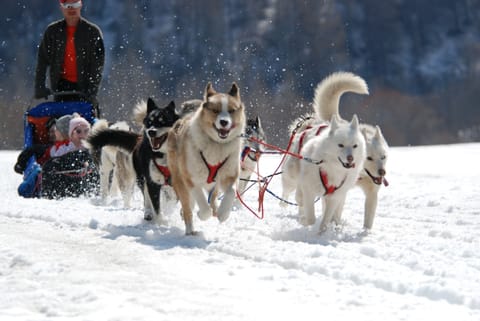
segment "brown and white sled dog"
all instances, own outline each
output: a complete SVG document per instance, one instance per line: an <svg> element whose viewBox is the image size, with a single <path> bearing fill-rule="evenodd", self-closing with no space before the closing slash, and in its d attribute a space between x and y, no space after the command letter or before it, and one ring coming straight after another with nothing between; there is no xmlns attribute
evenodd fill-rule
<svg viewBox="0 0 480 321"><path fill-rule="evenodd" d="M359 178L357 184L363 191L365 195L364 214L364 228L368 229L372 228L378 202L378 193L381 187L382 183L387 187L388 183L385 177L386 173L386 165L388 157L388 144L383 135L379 126L374 126L362 123L360 127L366 141L367 153L363 168L360 172ZM368 93L367 86L363 79L351 73L339 72L332 75L326 79L327 83L323 85L319 84L315 92L314 107L318 112L322 120L330 119L334 115L340 118L338 104L326 103L322 100L325 95L324 91L330 91L333 95L336 88L345 87L348 83L354 92L357 87L357 94L363 86L364 93Z"/></svg>
<svg viewBox="0 0 480 321"><path fill-rule="evenodd" d="M104 146L99 150L98 161L100 176L100 194L102 203L106 203L108 197L115 195L115 192L120 191L125 207L130 207L133 194L136 176L132 168L132 164L131 155L116 147L112 146ZM124 121L117 122L109 126L108 121L104 119L100 119L93 125L91 134L94 135L94 134L107 129L131 131L130 126Z"/></svg>
<svg viewBox="0 0 480 321"><path fill-rule="evenodd" d="M93 134L88 139L88 143L92 149L96 150L105 146L111 146L119 148L131 155L133 169L135 173L137 183L144 197L144 218L147 220L155 219L159 224L164 222L161 210L161 190L170 188L170 172L167 166L166 154L167 150L166 144L168 132L174 124L179 118L175 111L175 105L173 101L165 107L161 108L157 106L153 100L149 98L147 103L143 102L137 105L134 110L134 117L138 123L140 119L143 125L141 134L122 130L106 129Z"/></svg>
<svg viewBox="0 0 480 321"><path fill-rule="evenodd" d="M168 137L168 151L167 158L172 177L172 185L181 203L183 216L187 235L195 234L192 213L195 203L198 207L198 216L202 221L216 215L221 223L228 218L235 198L235 192L240 170L240 154L242 142L241 136L245 126L245 113L238 86L234 83L228 93L217 93L210 83L207 84L202 105L194 112L179 120L170 131ZM223 198L218 208L215 203L215 194L223 192ZM206 193L214 194L209 204Z"/></svg>
<svg viewBox="0 0 480 321"><path fill-rule="evenodd" d="M310 225L315 223L314 203L317 197L321 197L323 205L323 217L320 226L321 231L326 230L328 225L333 221L340 225L346 194L355 184L366 157L365 139L360 130L360 126L355 115L350 123L340 119L335 114L331 117L329 122L325 121L322 108L337 109L341 95L346 92L353 92L361 94L368 94L368 89L365 82L358 76L336 78L334 74L322 80L315 93L314 108L315 114L303 118L301 122L297 122L290 128L295 130L294 137L290 151L299 154L306 159L301 160L293 156L288 156L282 166L282 175L283 199L287 200L290 193L296 190L296 199L299 206L299 222L304 225ZM286 206L286 202L281 202L281 206Z"/></svg>

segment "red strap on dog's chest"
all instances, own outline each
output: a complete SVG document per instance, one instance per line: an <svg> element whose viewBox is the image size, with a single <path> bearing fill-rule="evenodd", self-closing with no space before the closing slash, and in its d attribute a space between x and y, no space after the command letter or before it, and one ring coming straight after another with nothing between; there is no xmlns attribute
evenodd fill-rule
<svg viewBox="0 0 480 321"><path fill-rule="evenodd" d="M346 178L344 178L340 185L338 187L333 185L329 185L328 180L327 173L323 171L320 169L319 171L322 184L325 189L325 191L324 195L326 195L333 194L337 189L341 188L344 183Z"/></svg>
<svg viewBox="0 0 480 321"><path fill-rule="evenodd" d="M170 185L171 173L168 167L166 166L161 165L156 162L156 160L154 160L154 163L156 167L164 177L166 186L167 185Z"/></svg>
<svg viewBox="0 0 480 321"><path fill-rule="evenodd" d="M207 184L208 182L209 184L215 181L215 178L220 168L225 164L228 159L228 156L226 159L219 163L215 165L212 165L207 162L202 152L200 152L201 157L208 169L209 173L207 180Z"/></svg>

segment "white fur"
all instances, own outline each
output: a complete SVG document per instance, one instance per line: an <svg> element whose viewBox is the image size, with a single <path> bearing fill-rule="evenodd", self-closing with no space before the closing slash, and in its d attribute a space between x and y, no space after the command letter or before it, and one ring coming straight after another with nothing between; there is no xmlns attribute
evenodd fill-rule
<svg viewBox="0 0 480 321"><path fill-rule="evenodd" d="M205 220L216 214L220 222L225 221L229 216L235 196L235 187L237 183L240 170L240 154L241 142L240 135L243 131L245 123L244 107L240 99L238 87L234 84L228 95L215 92L209 83L205 91L204 104L193 115L183 118L173 127L168 136L168 164L172 174L172 183L182 206L182 214L185 222L186 234L195 234L192 217L192 210L196 203L198 207L198 216L201 220ZM209 175L209 169L205 163L215 165L224 162L222 166L218 171L214 182L207 182ZM215 201L217 193L223 192L223 198L217 210ZM206 194L213 190L212 202L208 203ZM229 131L227 135L221 133L221 131ZM211 117L217 112L215 119ZM214 112L211 108L216 108ZM202 159L202 154L206 160Z"/></svg>
<svg viewBox="0 0 480 321"><path fill-rule="evenodd" d="M323 204L323 217L320 227L320 231L326 230L329 223L333 220L336 224L340 224L341 216L346 194L356 183L359 172L362 168L365 157L365 141L359 129L358 120L355 115L350 124L340 123L334 117L329 128L307 142L302 151L302 156L321 163L317 164L304 160L300 162L296 198L299 208L299 222L304 225L310 225L315 223L315 199L321 196ZM328 180L327 186L333 186L337 188L332 194L326 194L327 190L322 183L320 175L320 170L326 173ZM353 162L354 166L349 168L343 165Z"/></svg>
<svg viewBox="0 0 480 321"><path fill-rule="evenodd" d="M368 87L363 79L351 73L339 72L326 77L316 88L313 107L316 114L305 116L301 121L297 121L291 127L294 137L289 151L324 162L318 166L296 157L288 156L282 166L282 184L283 190L282 197L285 201L293 191L297 190L296 196L299 206L300 222L305 225L313 224L315 220L314 209L314 199L320 195L323 200L323 218L320 228L322 232L332 220L339 224L346 193L355 183L362 168L366 156L365 138L361 135L356 115L349 124L338 116L338 107L341 96L347 92L354 92L360 94L368 94ZM318 174L319 166L327 173L329 184L337 186L346 178L341 187L332 194L324 195L325 191ZM337 158L344 160L348 153L354 158L355 168L345 168ZM280 205L285 207L287 203L282 201ZM358 144L357 148L353 148L352 144ZM327 129L318 129L326 125ZM331 119L331 125L327 121Z"/></svg>
<svg viewBox="0 0 480 321"><path fill-rule="evenodd" d="M134 189L136 176L132 164L131 155L118 148L111 146L106 146L101 148L100 162L100 166L99 170L100 174L100 193L102 203L106 204L108 197L113 196L120 191L123 201L125 207L130 207ZM104 119L99 119L94 125L92 129L92 133L108 128L108 122ZM111 129L125 130L129 131L129 125L125 122L118 122L110 126ZM112 174L112 179L110 183L110 177Z"/></svg>

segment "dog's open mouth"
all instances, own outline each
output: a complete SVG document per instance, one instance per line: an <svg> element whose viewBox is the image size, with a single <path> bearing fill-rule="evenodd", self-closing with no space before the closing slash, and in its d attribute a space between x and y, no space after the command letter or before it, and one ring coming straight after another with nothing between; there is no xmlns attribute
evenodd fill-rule
<svg viewBox="0 0 480 321"><path fill-rule="evenodd" d="M350 169L351 168L355 168L355 163L353 162L343 162L339 156L338 159L344 168Z"/></svg>
<svg viewBox="0 0 480 321"><path fill-rule="evenodd" d="M218 134L219 138L224 139L228 138L229 134L231 129L220 128L220 129L215 127L217 126L214 126L214 127L216 130Z"/></svg>
<svg viewBox="0 0 480 321"><path fill-rule="evenodd" d="M365 167L365 170L368 175L376 185L381 185L383 182L385 186L388 186L388 182L384 176L377 176L379 177L373 176Z"/></svg>
<svg viewBox="0 0 480 321"><path fill-rule="evenodd" d="M167 138L167 133L164 134L158 137L150 137L150 143L153 151L157 151L160 150L160 149L165 142Z"/></svg>

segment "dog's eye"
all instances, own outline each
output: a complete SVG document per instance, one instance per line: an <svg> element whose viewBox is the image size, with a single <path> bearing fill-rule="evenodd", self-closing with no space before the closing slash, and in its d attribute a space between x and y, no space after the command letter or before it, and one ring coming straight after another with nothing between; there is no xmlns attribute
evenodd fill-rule
<svg viewBox="0 0 480 321"><path fill-rule="evenodd" d="M367 158L368 161L373 161L373 158L369 156Z"/></svg>
<svg viewBox="0 0 480 321"><path fill-rule="evenodd" d="M343 148L344 148L344 145L342 144L338 144L338 147Z"/></svg>
<svg viewBox="0 0 480 321"><path fill-rule="evenodd" d="M386 156L382 156L381 159L381 160L385 160L386 158Z"/></svg>
<svg viewBox="0 0 480 321"><path fill-rule="evenodd" d="M352 148L357 148L359 146L356 144L352 146L354 147Z"/></svg>

